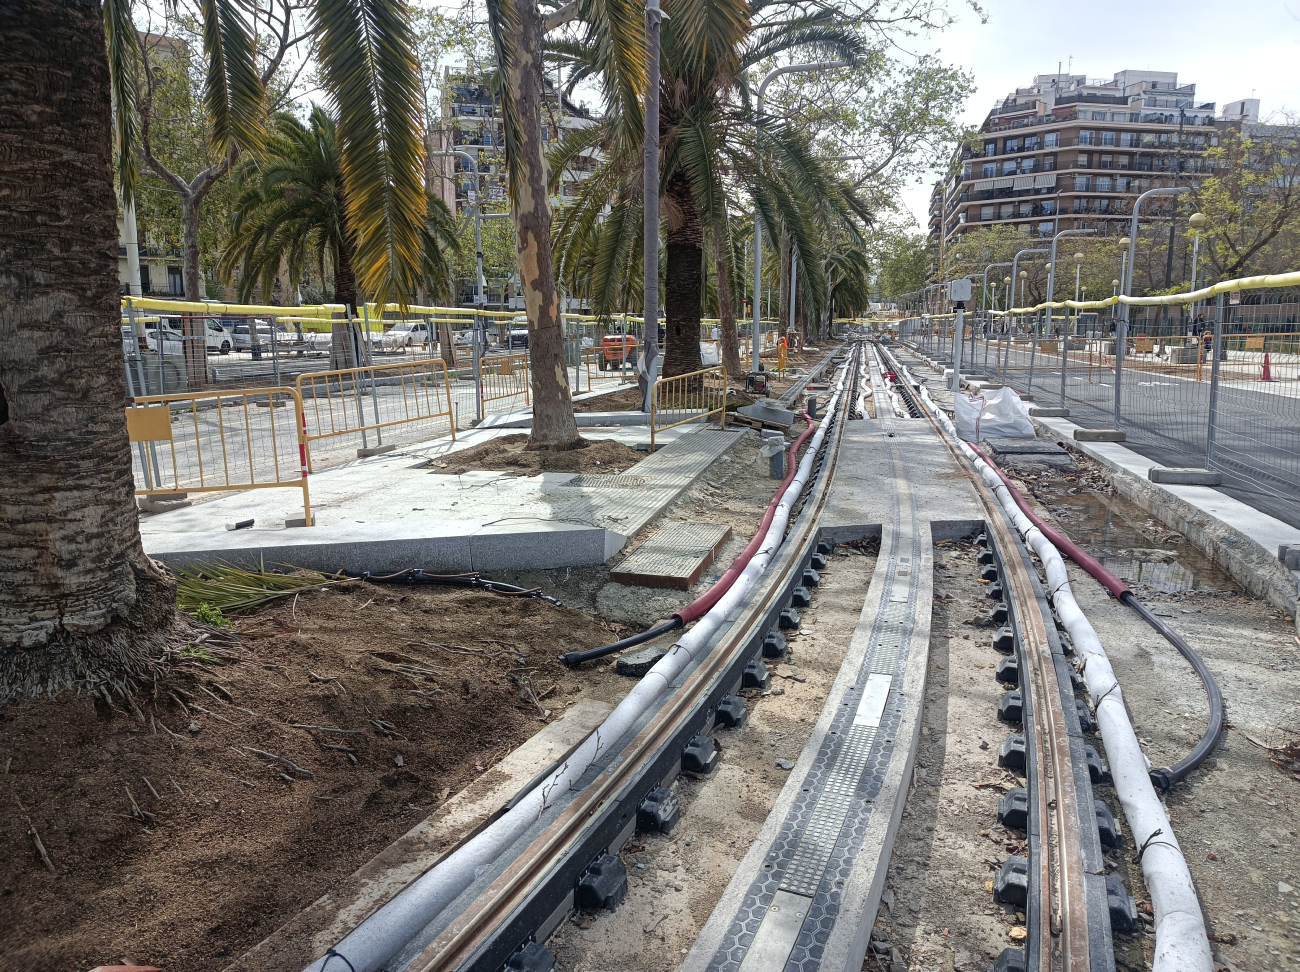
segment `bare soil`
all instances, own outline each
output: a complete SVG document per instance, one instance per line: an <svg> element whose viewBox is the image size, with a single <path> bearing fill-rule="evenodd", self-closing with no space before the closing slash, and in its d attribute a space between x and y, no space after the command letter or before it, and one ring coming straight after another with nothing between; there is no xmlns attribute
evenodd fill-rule
<svg viewBox="0 0 1300 972"><path fill-rule="evenodd" d="M631 411L639 410L643 404L643 397L637 386L633 384L629 388L592 398L573 402L574 413L608 412Z"/></svg>
<svg viewBox="0 0 1300 972"><path fill-rule="evenodd" d="M357 581L275 603L158 664L156 684L134 700L140 714L81 697L19 702L0 710L0 852L7 865L0 880L0 969L9 972L72 972L103 964L152 964L173 972L220 970L391 842L540 728L548 710L557 712L584 690L602 696L623 687L559 666L558 651L604 644L611 633L586 615L536 599L507 598L477 591L370 586ZM53 873L43 865L32 831L48 853Z"/></svg>
<svg viewBox="0 0 1300 972"><path fill-rule="evenodd" d="M871 972L896 969L983 972L1004 948L1016 945L1011 931L1024 925L1023 913L994 901L990 882L994 872L1011 854L1025 854L1024 835L1003 827L997 820L997 801L1004 792L1024 782L996 765L999 745L1014 727L998 722L995 709L1005 687L995 680L994 669L1001 656L993 647L989 608L973 541L936 543L933 612L927 690L914 780L897 837L883 900L864 967Z"/></svg>
<svg viewBox="0 0 1300 972"><path fill-rule="evenodd" d="M454 475L476 470L505 471L521 476L534 476L544 472L562 472L612 474L624 471L646 456L628 446L613 440L584 440L587 444L581 448L559 452L527 449L528 435L522 433L502 436L432 461L430 465L439 472Z"/></svg>

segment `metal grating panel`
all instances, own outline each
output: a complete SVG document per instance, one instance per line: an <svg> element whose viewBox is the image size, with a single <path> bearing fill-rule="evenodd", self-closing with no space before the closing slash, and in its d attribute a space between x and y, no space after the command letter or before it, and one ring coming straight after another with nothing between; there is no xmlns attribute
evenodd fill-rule
<svg viewBox="0 0 1300 972"><path fill-rule="evenodd" d="M560 488L638 488L646 486L649 480L642 476L621 474L611 475L587 474L579 474L568 482L560 484Z"/></svg>
<svg viewBox="0 0 1300 972"><path fill-rule="evenodd" d="M733 533L728 525L690 522L671 524L655 532L642 545L611 572L611 579L620 583L657 587L670 587L685 590L698 579Z"/></svg>

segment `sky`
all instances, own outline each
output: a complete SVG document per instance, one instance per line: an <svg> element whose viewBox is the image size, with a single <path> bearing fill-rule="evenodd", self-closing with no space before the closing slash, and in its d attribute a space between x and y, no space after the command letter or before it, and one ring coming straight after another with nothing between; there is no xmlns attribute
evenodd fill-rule
<svg viewBox="0 0 1300 972"><path fill-rule="evenodd" d="M930 38L917 38L905 45L909 50L938 52L950 63L972 71L977 90L968 101L961 121L974 127L982 123L990 108L1011 92L1032 82L1033 75L1056 73L1058 60L1063 71L1108 79L1123 69L1177 71L1179 84L1196 83L1198 103L1215 102L1217 111L1228 102L1251 97L1260 98L1261 119L1284 108L1300 112L1300 0L1288 3L1277 0L1185 0L1164 6L1135 0L1094 0L1084 3L1064 3L1039 0L982 0L980 6L987 16L987 24L958 0L950 0L959 19L955 25ZM933 176L907 187L901 200L924 230Z"/></svg>

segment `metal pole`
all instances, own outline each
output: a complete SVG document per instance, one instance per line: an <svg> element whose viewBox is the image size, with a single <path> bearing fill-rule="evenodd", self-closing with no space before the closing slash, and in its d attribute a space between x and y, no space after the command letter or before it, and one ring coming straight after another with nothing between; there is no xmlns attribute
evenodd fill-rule
<svg viewBox="0 0 1300 972"><path fill-rule="evenodd" d="M954 344L953 371L951 390L955 397L960 391L960 372L962 361L962 352L964 316L964 302L958 300L955 305Z"/></svg>
<svg viewBox="0 0 1300 972"><path fill-rule="evenodd" d="M1137 240L1138 222L1142 204L1147 198L1157 195L1181 194L1189 190L1181 187L1165 187L1147 190L1134 201L1130 224L1129 247L1121 274L1121 297L1131 295ZM1115 386L1113 411L1115 426L1119 428L1121 417L1122 371L1129 320L1129 305L1121 300L1119 305L1121 312L1115 326Z"/></svg>
<svg viewBox="0 0 1300 972"><path fill-rule="evenodd" d="M348 339L354 361L354 367L352 371L353 393L356 406L358 423L361 433L363 450L368 448L368 438L364 427L365 423L358 372L357 368L361 363L357 345L357 336L352 315L352 305L346 305ZM342 379L340 375L340 392L342 395Z"/></svg>
<svg viewBox="0 0 1300 972"><path fill-rule="evenodd" d="M277 386L281 385L278 355L277 324L277 318L273 316L270 320L270 334L272 345L273 373L274 384Z"/></svg>
<svg viewBox="0 0 1300 972"><path fill-rule="evenodd" d="M1216 297L1216 304L1213 337L1208 423L1207 428L1206 469L1212 468L1215 448L1220 367L1223 330L1224 295L1220 293Z"/></svg>
<svg viewBox="0 0 1300 972"><path fill-rule="evenodd" d="M792 242L792 247L790 269L790 289L789 314L787 332L792 332L795 328L796 299L797 287L797 252Z"/></svg>
<svg viewBox="0 0 1300 972"><path fill-rule="evenodd" d="M755 372L759 370L761 348L762 325L760 310L760 285L762 258L762 217L755 199L754 214L755 225L754 238L755 251L754 272L754 313L751 331L751 370ZM757 89L755 117L756 125L762 125L764 96L768 84L777 77L789 73L817 72L847 66L845 61L829 61L796 64L774 69L766 74ZM658 0L650 0L657 9ZM657 60L655 56L654 71L658 69ZM655 109L657 119L658 106L656 100ZM656 54L658 49L656 32Z"/></svg>
<svg viewBox="0 0 1300 972"><path fill-rule="evenodd" d="M371 343L369 318L368 317L368 307L363 303L362 307L365 333L365 350L366 362L370 367L370 387L373 411L376 428L377 444L382 447L382 433L378 408L376 385L373 363L373 347Z"/></svg>
<svg viewBox="0 0 1300 972"><path fill-rule="evenodd" d="M660 90L660 43L662 12L659 0L647 0L646 23L648 62L647 94L645 108L643 193L644 230L643 243L643 303L644 335L641 361L646 379L644 391L643 411L650 412L654 377L653 366L658 355L659 198L660 167L659 162Z"/></svg>

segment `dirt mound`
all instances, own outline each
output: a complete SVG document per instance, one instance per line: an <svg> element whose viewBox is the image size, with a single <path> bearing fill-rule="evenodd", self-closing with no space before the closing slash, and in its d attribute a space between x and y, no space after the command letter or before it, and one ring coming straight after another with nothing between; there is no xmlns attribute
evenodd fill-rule
<svg viewBox="0 0 1300 972"><path fill-rule="evenodd" d="M541 709L560 711L589 682L559 665L557 653L603 645L611 634L587 616L537 600L441 589L384 587L353 582L284 599L185 649L159 666L158 681L135 699L141 714L75 697L14 703L0 710L0 789L8 811L0 814L0 854L8 863L0 883L0 970L64 972L127 962L193 972L220 971L542 727ZM531 686L541 705L521 697L520 680ZM29 826L47 851L53 872L46 869Z"/></svg>
<svg viewBox="0 0 1300 972"><path fill-rule="evenodd" d="M634 411L641 409L643 403L642 394L634 384L629 388L592 398L574 402L573 407L575 413Z"/></svg>
<svg viewBox="0 0 1300 972"><path fill-rule="evenodd" d="M521 476L533 476L545 472L564 472L610 474L623 472L646 455L613 440L586 440L586 447L561 452L525 450L528 440L527 434L513 434L500 437L432 461L429 465L438 472L453 475L479 470L504 471Z"/></svg>

